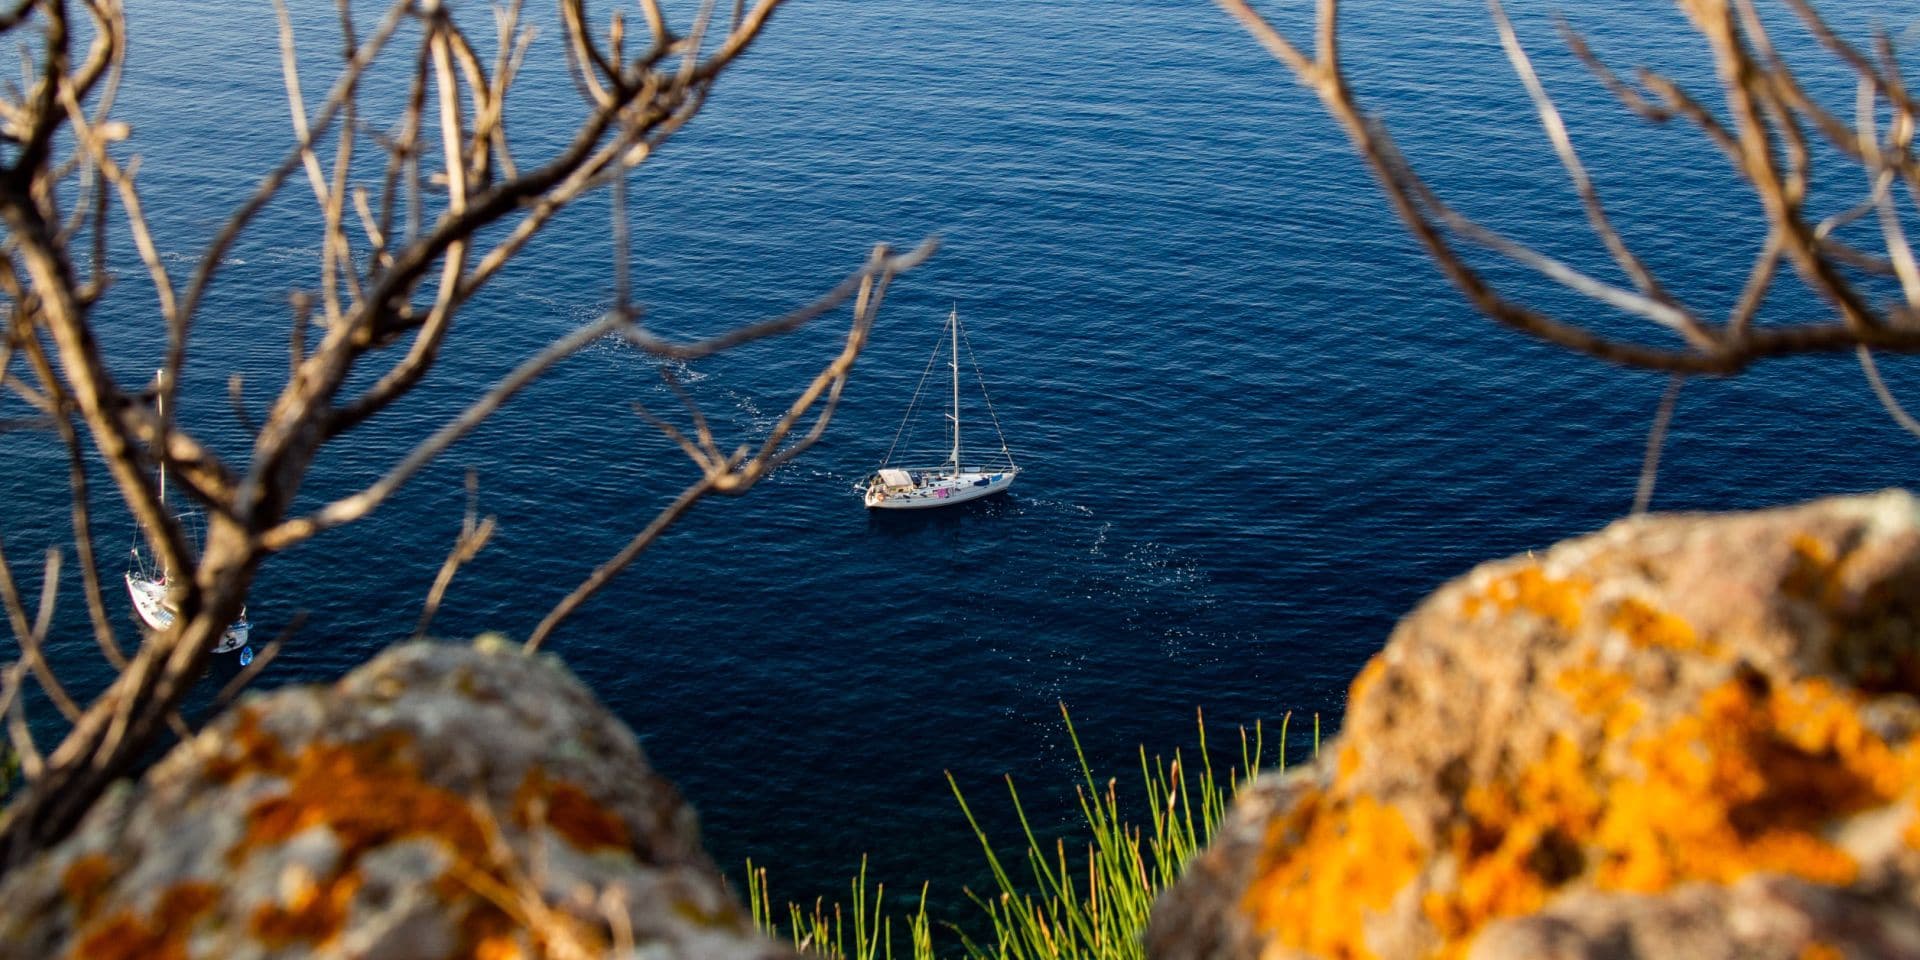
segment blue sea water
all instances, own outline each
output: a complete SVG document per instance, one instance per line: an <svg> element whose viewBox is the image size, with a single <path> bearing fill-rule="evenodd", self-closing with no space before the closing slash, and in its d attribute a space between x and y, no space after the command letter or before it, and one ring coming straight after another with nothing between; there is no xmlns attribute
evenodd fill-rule
<svg viewBox="0 0 1920 960"><path fill-rule="evenodd" d="M1308 714L1337 725L1349 679L1422 595L1478 563L1593 530L1628 510L1663 376L1614 369L1529 342L1474 314L1425 259L1320 107L1216 8L1199 0L1005 0L984 4L793 0L692 124L634 177L629 193L635 294L656 330L691 337L792 309L858 266L870 245L941 237L939 256L897 283L825 440L744 498L708 500L564 627L550 645L643 740L653 760L701 810L711 850L731 870L750 854L773 871L776 896L833 895L865 854L897 890L932 878L948 903L979 857L942 777L948 770L1001 830L998 777L1009 773L1054 816L1075 771L1056 705L1067 703L1098 770L1126 776L1140 743L1159 753L1189 743L1201 707L1218 735L1295 711L1295 751ZM267 562L250 601L260 636L308 617L261 685L329 681L410 631L463 510L468 469L499 532L454 584L434 632L522 634L695 475L629 405L677 409L649 358L610 340L559 367L370 518ZM1614 278L1477 2L1350 3L1344 23L1348 70L1417 166L1462 210L1608 279ZM184 0L134 5L130 71L121 98L161 250L181 271L289 141L269 7ZM1682 393L1654 505L1659 509L1747 508L1912 482L1919 446L1883 414L1845 357L1773 361L1738 379L1690 381ZM1731 305L1759 243L1752 199L1696 130L1646 125L1615 105L1558 43L1547 4L1521 2L1513 15L1620 226L1669 287L1717 312ZM533 349L600 314L612 298L604 197L568 212L466 313L429 385L327 453L302 496L308 506L364 485ZM1010 496L930 516L868 516L850 489L884 454L950 306L960 310L1023 475ZM299 180L234 250L201 315L181 415L237 461L246 452L225 397L230 373L260 410L284 377L289 287L314 287L318 241ZM725 442L755 441L837 345L845 317L678 370ZM66 535L62 457L50 434L0 435L0 534L22 568ZM1570 14L1599 51L1621 65L1658 64L1694 90L1714 87L1699 41L1665 4L1590 4ZM160 356L160 325L131 253L121 251L118 287L98 318L115 371L138 383ZM549 28L515 96L526 157L559 141L580 109ZM69 565L55 657L81 690L104 682ZM296 8L310 103L321 95L337 46L329 3ZM1609 331L1636 327L1497 264L1489 268L1541 308ZM1778 38L1829 102L1850 107L1851 89L1793 30ZM1832 11L1848 32L1907 27L1911 8L1875 1ZM1788 277L1768 303L1776 321L1817 319L1821 306ZM1858 172L1832 166L1817 188L1835 211L1857 197ZM96 532L109 558L133 540L123 515L107 509ZM374 77L369 124L392 117L400 79ZM1275 19L1308 35L1308 4L1274 4ZM482 5L466 4L469 31L488 36ZM1885 360L1897 390L1920 368Z"/></svg>

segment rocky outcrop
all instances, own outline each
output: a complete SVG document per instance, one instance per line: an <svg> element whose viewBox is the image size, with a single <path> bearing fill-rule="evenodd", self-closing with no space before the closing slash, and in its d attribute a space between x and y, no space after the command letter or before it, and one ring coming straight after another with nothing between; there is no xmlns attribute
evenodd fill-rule
<svg viewBox="0 0 1920 960"><path fill-rule="evenodd" d="M1156 910L1148 945L1156 960L1334 958L1811 960L1920 956L1920 545L1920 503L1898 491L1744 515L1639 517L1535 555L1487 564L1438 591L1407 618L1353 684L1344 729L1314 766L1263 782L1241 798L1214 844Z"/></svg>
<svg viewBox="0 0 1920 960"><path fill-rule="evenodd" d="M555 662L488 643L472 648L417 644L391 650L332 686L287 689L247 701L167 756L136 785L108 795L73 836L0 885L0 958L248 959L280 956L378 958L640 957L751 960L791 955L757 934L699 845L694 816L668 783L652 773L632 734Z"/></svg>

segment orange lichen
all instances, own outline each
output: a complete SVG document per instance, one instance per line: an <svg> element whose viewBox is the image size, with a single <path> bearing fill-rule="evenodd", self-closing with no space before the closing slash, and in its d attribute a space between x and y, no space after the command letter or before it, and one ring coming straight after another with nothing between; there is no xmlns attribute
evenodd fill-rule
<svg viewBox="0 0 1920 960"><path fill-rule="evenodd" d="M1363 701L1369 691L1385 673L1387 669L1385 659L1380 656L1372 657L1356 676L1350 686L1349 695L1349 704L1357 705Z"/></svg>
<svg viewBox="0 0 1920 960"><path fill-rule="evenodd" d="M74 908L77 921L83 924L91 917L105 893L107 885L118 873L118 867L110 857L101 853L89 853L76 858L63 873L61 884L65 897Z"/></svg>
<svg viewBox="0 0 1920 960"><path fill-rule="evenodd" d="M1503 615L1522 610L1550 620L1565 630L1577 629L1584 620L1584 605L1593 588L1591 582L1581 577L1556 578L1548 576L1538 565L1526 565L1515 571L1495 577L1480 594L1468 596L1462 603L1462 613L1471 620L1489 607Z"/></svg>
<svg viewBox="0 0 1920 960"><path fill-rule="evenodd" d="M559 780L550 780L536 767L529 771L515 795L513 809L515 821L523 827L532 826L538 811L541 819L576 848L587 851L605 848L624 849L630 845L630 835L625 823L618 815L607 809L574 784Z"/></svg>
<svg viewBox="0 0 1920 960"><path fill-rule="evenodd" d="M1843 618L1858 612L1855 608L1860 597L1854 596L1857 569L1861 562L1869 561L1874 552L1854 549L1842 549L1802 532L1790 540L1791 555L1781 585L1782 593L1815 603L1825 613ZM1894 581L1880 583L1882 588L1891 587Z"/></svg>
<svg viewBox="0 0 1920 960"><path fill-rule="evenodd" d="M1752 872L1787 873L1817 882L1843 884L1853 881L1858 865L1821 835L1821 826L1835 818L1881 805L1898 795L1919 769L1912 751L1896 752L1861 723L1856 698L1816 678L1776 689L1736 680L1708 692L1697 714L1681 718L1667 729L1634 745L1633 753L1647 774L1639 789L1618 790L1596 840L1611 853L1595 879L1604 888L1641 892L1661 890L1684 879L1728 883Z"/></svg>
<svg viewBox="0 0 1920 960"><path fill-rule="evenodd" d="M400 734L390 733L366 742L346 744L313 743L292 759L286 792L258 801L248 813L247 833L229 856L236 863L253 847L280 843L309 828L325 825L342 845L342 863L350 863L364 850L405 836L420 835L440 837L456 850L484 851L484 835L465 799L422 780L414 763L407 757L408 741Z"/></svg>
<svg viewBox="0 0 1920 960"><path fill-rule="evenodd" d="M528 955L522 947L521 940L517 935L509 934L489 937L476 943L470 955L475 960L526 960Z"/></svg>
<svg viewBox="0 0 1920 960"><path fill-rule="evenodd" d="M1594 665L1595 657L1589 652L1584 664L1563 670L1553 677L1553 686L1570 700L1578 713L1599 718L1607 739L1615 739L1625 736L1644 714L1644 707L1633 697L1634 683L1632 676L1620 671L1604 669Z"/></svg>
<svg viewBox="0 0 1920 960"><path fill-rule="evenodd" d="M1462 799L1463 816L1443 841L1455 860L1457 881L1424 897L1422 910L1443 938L1442 957L1458 955L1487 922L1537 910L1556 889L1580 877L1602 890L1657 894L1683 882L1731 883L1753 872L1787 874L1818 883L1842 885L1855 881L1859 865L1825 837L1832 820L1889 803L1920 778L1920 747L1892 748L1861 722L1859 697L1818 678L1773 686L1755 676L1723 683L1704 695L1697 711L1629 743L1630 769L1616 769L1566 735L1556 736L1542 755L1508 778L1470 785ZM1555 681L1581 704L1605 715L1626 693L1602 671L1576 667ZM1920 845L1920 818L1906 838Z"/></svg>
<svg viewBox="0 0 1920 960"><path fill-rule="evenodd" d="M1805 532L1798 532L1791 538L1790 548L1796 556L1803 558L1812 564L1823 568L1832 566L1839 558L1834 548L1823 540Z"/></svg>
<svg viewBox="0 0 1920 960"><path fill-rule="evenodd" d="M185 946L181 941L167 936L165 931L159 931L124 910L86 930L69 956L69 960L186 960Z"/></svg>
<svg viewBox="0 0 1920 960"><path fill-rule="evenodd" d="M205 913L221 900L221 889L212 883L188 881L174 885L164 892L153 914L154 922L163 929L184 931L187 925Z"/></svg>
<svg viewBox="0 0 1920 960"><path fill-rule="evenodd" d="M318 945L326 942L338 933L344 924L350 903L360 884L360 877L355 870L329 877L322 883L310 882L299 885L285 903L267 902L256 909L249 922L250 932L265 946L277 950L299 943Z"/></svg>
<svg viewBox="0 0 1920 960"><path fill-rule="evenodd" d="M242 706L236 711L237 717L233 729L222 738L220 752L204 764L204 777L215 783L230 783L244 772L285 776L290 770L290 762L278 739L262 728L258 710Z"/></svg>
<svg viewBox="0 0 1920 960"><path fill-rule="evenodd" d="M337 866L329 875L313 879L286 902L263 905L250 919L252 932L264 942L278 947L297 942L321 944L337 935L346 918L347 906L360 882L354 868L359 857L368 850L409 836L437 837L458 853L479 859L487 849L484 832L466 799L423 780L410 754L411 743L404 735L391 732L359 743L312 743L290 757L278 752L278 748L256 750L256 762L285 771L286 790L257 801L248 812L244 835L227 856L237 865L255 848L281 843L308 829L325 828L341 847Z"/></svg>
<svg viewBox="0 0 1920 960"><path fill-rule="evenodd" d="M1801 950L1797 960L1845 960L1846 954L1839 948L1828 944L1816 942L1809 944Z"/></svg>
<svg viewBox="0 0 1920 960"><path fill-rule="evenodd" d="M125 910L119 911L104 921L82 931L74 950L68 955L73 960L187 960L186 942L193 924L220 900L220 889L209 883L188 880L164 891L150 918L142 919Z"/></svg>
<svg viewBox="0 0 1920 960"><path fill-rule="evenodd" d="M1241 903L1259 928L1274 933L1285 945L1339 960L1360 960L1374 956L1364 938L1366 914L1385 909L1418 873L1425 854L1396 808L1365 796L1338 803L1317 792L1306 797L1269 832L1261 870Z"/></svg>
<svg viewBox="0 0 1920 960"><path fill-rule="evenodd" d="M459 947L455 955L470 957L474 960L523 960L528 956L525 947L526 939L520 926L496 905L483 901L464 914L459 925Z"/></svg>
<svg viewBox="0 0 1920 960"><path fill-rule="evenodd" d="M1357 745L1349 743L1340 749L1336 758L1336 777L1343 781L1353 777L1361 765L1361 756Z"/></svg>
<svg viewBox="0 0 1920 960"><path fill-rule="evenodd" d="M1806 599L1824 602L1833 591L1835 567L1838 558L1833 547L1821 540L1803 532L1792 537L1789 546L1792 555L1781 586L1783 592Z"/></svg>
<svg viewBox="0 0 1920 960"><path fill-rule="evenodd" d="M1709 654L1713 653L1713 645L1703 640L1686 620L1634 597L1628 597L1617 604L1608 621L1610 627L1624 635L1636 646L1665 648L1679 652Z"/></svg>
<svg viewBox="0 0 1920 960"><path fill-rule="evenodd" d="M1603 807L1592 787L1588 759L1572 738L1556 736L1542 758L1523 771L1517 781L1470 786L1464 803L1467 819L1453 828L1449 842L1460 871L1456 887L1428 894L1421 907L1445 940L1462 945L1489 920L1538 911L1554 887L1582 873L1585 865L1578 841L1590 835Z"/></svg>

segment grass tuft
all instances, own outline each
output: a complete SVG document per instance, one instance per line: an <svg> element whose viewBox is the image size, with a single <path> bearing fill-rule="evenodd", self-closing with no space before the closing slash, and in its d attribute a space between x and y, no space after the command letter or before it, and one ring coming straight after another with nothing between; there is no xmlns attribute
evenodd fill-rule
<svg viewBox="0 0 1920 960"><path fill-rule="evenodd" d="M966 960L1144 960L1142 935L1153 903L1213 837L1233 795L1260 776L1266 743L1261 725L1240 729L1240 763L1227 769L1223 784L1213 765L1203 716L1198 717L1198 771L1177 750L1170 761L1139 751L1139 772L1145 809L1124 808L1118 778L1098 781L1091 768L1064 703L1060 710L1082 774L1075 790L1086 834L1084 849L1061 838L1047 844L1036 833L1011 777L1006 780L1009 799L1024 836L1023 862L1010 866L1004 862L949 771L948 784L982 850L995 887L984 894L967 889L965 894L985 914L987 938L978 942L953 923L942 924L955 938L954 947L939 952ZM768 935L830 960L895 960L894 923L883 914L884 884L869 885L864 856L858 876L850 883L851 909L817 900L808 908L789 902L784 919L774 913L765 870L748 861L748 897L756 926ZM928 885L922 885L916 909L902 919L909 940L900 947L901 960L937 960L927 905ZM1282 720L1275 771L1285 770L1290 712ZM1313 748L1318 754L1321 724L1315 714Z"/></svg>

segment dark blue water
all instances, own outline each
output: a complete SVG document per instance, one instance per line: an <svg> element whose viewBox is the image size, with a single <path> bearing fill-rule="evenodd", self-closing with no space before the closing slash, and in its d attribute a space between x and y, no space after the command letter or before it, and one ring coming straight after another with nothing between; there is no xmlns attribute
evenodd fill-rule
<svg viewBox="0 0 1920 960"><path fill-rule="evenodd" d="M1189 742L1197 707L1219 732L1295 710L1338 720L1348 680L1422 594L1475 564L1593 529L1627 511L1663 376L1615 370L1522 340L1472 313L1423 257L1318 105L1208 3L795 1L693 124L631 182L635 291L657 329L690 337L793 308L859 264L870 244L942 237L939 257L898 283L825 441L744 499L706 501L551 642L702 810L712 851L729 866L751 854L773 870L777 896L831 895L870 851L875 874L902 886L972 874L977 853L941 778L945 769L984 800L1010 772L1033 793L1065 797L1071 765L1055 704L1068 702L1097 764L1123 775L1138 743L1160 752ZM500 532L454 585L435 632L522 634L695 475L628 403L674 408L648 358L612 341L587 350L523 396L370 519L267 562L250 601L257 632L270 635L305 610L309 620L263 683L326 682L407 633L458 525L468 468ZM1345 21L1349 70L1424 172L1467 213L1615 280L1476 3L1355 4ZM124 105L160 244L181 270L288 141L269 10L203 1L139 5ZM1845 358L1777 361L1736 380L1690 382L1681 398L1655 507L1741 509L1911 482L1919 446L1880 413L1856 368ZM1756 208L1702 135L1632 120L1560 49L1542 3L1514 12L1621 226L1669 287L1719 313L1731 305L1761 237L1746 224ZM610 300L604 199L570 212L467 312L431 382L401 407L330 449L306 488L308 505L364 484L526 354L601 312ZM926 517L869 517L849 488L880 460L951 304L962 312L1023 475L1012 496ZM284 376L288 288L315 285L318 244L299 181L238 247L202 313L181 415L237 460L246 450L224 397L230 372L263 408ZM844 317L680 371L726 441L754 441L837 344ZM67 536L57 440L9 432L0 469L7 547L22 566ZM1656 3L1580 10L1576 22L1621 66L1656 62L1701 92L1714 85L1680 16ZM99 318L115 370L138 382L159 358L160 326L131 255L121 255L121 284ZM514 101L527 152L562 135L578 107L548 29ZM80 688L103 681L70 575L56 656ZM316 101L333 41L327 3L296 11ZM1533 280L1514 281L1535 305L1611 331L1637 328ZM1777 320L1817 318L1821 307L1789 278L1768 303ZM1905 7L1855 2L1836 14L1855 33ZM1858 172L1835 167L1819 185L1835 210L1851 202ZM1809 58L1806 75L1834 103L1850 105L1851 86ZM123 554L132 528L110 510L97 531L103 554ZM1896 386L1920 369L1888 360Z"/></svg>

